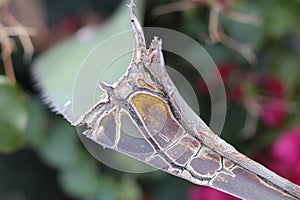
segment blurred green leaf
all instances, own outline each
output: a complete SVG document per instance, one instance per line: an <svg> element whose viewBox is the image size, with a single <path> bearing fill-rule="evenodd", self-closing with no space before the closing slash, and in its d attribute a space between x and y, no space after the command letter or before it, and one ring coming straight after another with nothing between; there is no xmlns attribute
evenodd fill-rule
<svg viewBox="0 0 300 200"><path fill-rule="evenodd" d="M2 122L0 122L0 153L10 153L19 149L24 145L25 139L25 135L23 131L23 130L18 129L16 126L10 124L6 124Z"/></svg>
<svg viewBox="0 0 300 200"><path fill-rule="evenodd" d="M65 192L70 196L75 198L86 199L97 199L97 197L102 200L112 200L116 199L115 194L115 183L112 178L100 174L98 170L96 165L91 162L85 162L78 166L74 166L62 172L59 179L61 185Z"/></svg>
<svg viewBox="0 0 300 200"><path fill-rule="evenodd" d="M285 53L279 52L280 55L277 56L274 62L274 66L276 66L276 70L275 72L274 67L270 67L270 69L273 69L278 77L280 77L283 81L285 85L288 89L292 89L297 83L299 80L300 69L299 65L300 61L299 57L290 53Z"/></svg>
<svg viewBox="0 0 300 200"><path fill-rule="evenodd" d="M243 89L249 98L250 97L254 97L258 95L259 95L259 89L251 82L248 81L244 83Z"/></svg>
<svg viewBox="0 0 300 200"><path fill-rule="evenodd" d="M276 64L281 67L278 68L278 74L282 79L285 84L288 88L293 88L291 87L295 86L299 79L300 69L299 64L300 60L299 57L296 57L288 55L286 56L281 56L282 59Z"/></svg>
<svg viewBox="0 0 300 200"><path fill-rule="evenodd" d="M119 186L117 189L118 200L140 200L141 198L142 192L139 187L137 183L134 180L127 176L125 176L119 184Z"/></svg>
<svg viewBox="0 0 300 200"><path fill-rule="evenodd" d="M103 182L102 184L101 176L98 172L94 165L93 167L90 162L85 162L87 163L83 163L79 166L74 166L69 168L61 173L59 180L64 191L72 197L77 198L86 198L93 197L97 196L97 194L101 193ZM111 191L110 194L112 193Z"/></svg>
<svg viewBox="0 0 300 200"><path fill-rule="evenodd" d="M166 174L167 178L160 181L159 182L158 186L157 187L157 182L150 186L147 190L154 190L151 192L155 195L153 199L158 200L164 200L168 199L177 200L187 199L186 193L187 193L188 188L189 188L194 185L185 180L181 179L179 179L175 176L169 175L171 174Z"/></svg>
<svg viewBox="0 0 300 200"><path fill-rule="evenodd" d="M29 114L29 118L26 129L26 139L28 143L31 147L35 148L39 151L45 143L47 139L46 135L47 121L47 112L45 111L45 107L37 98L31 97L29 102L28 103Z"/></svg>
<svg viewBox="0 0 300 200"><path fill-rule="evenodd" d="M267 33L272 37L276 39L281 37L288 33L292 30L293 26L297 24L297 22L295 16L294 16L292 11L287 7L285 3L281 5L276 3L274 4L270 4L269 8L268 9L268 13L266 27Z"/></svg>
<svg viewBox="0 0 300 200"><path fill-rule="evenodd" d="M17 86L9 84L4 76L0 76L0 108L1 112L0 119L0 152L4 152L7 153L12 152L21 148L25 141L25 135L24 133L28 118L26 103L23 95Z"/></svg>
<svg viewBox="0 0 300 200"><path fill-rule="evenodd" d="M288 130L293 128L297 126L299 126L300 122L300 116L295 114L293 115L288 116L287 120L286 120L287 122L284 127L285 130ZM300 109L300 105L297 105L297 107L295 107L296 112L299 113Z"/></svg>
<svg viewBox="0 0 300 200"><path fill-rule="evenodd" d="M74 127L70 125L63 119L59 118L59 119L54 121L48 131L47 137L41 149L40 148L40 153L43 159L51 166L60 169L68 169L80 163L80 147L78 141L78 137Z"/></svg>

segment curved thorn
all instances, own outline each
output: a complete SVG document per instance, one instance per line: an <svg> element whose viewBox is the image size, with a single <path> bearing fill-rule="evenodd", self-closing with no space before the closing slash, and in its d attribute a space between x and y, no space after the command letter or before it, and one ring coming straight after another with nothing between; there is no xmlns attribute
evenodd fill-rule
<svg viewBox="0 0 300 200"><path fill-rule="evenodd" d="M131 0L129 7L130 17L131 21L132 29L134 33L135 47L135 52L133 56L133 60L134 59L136 63L141 61L141 59L142 53L146 51L146 45L142 27L138 20L136 16L136 7L135 0Z"/></svg>
<svg viewBox="0 0 300 200"><path fill-rule="evenodd" d="M104 82L100 82L99 85L100 89L108 93L108 94L112 92L113 88L112 86Z"/></svg>

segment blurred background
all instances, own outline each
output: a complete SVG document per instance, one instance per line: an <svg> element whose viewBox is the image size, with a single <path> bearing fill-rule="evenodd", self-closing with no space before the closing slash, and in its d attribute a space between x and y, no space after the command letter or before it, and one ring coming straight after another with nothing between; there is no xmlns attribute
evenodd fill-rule
<svg viewBox="0 0 300 200"><path fill-rule="evenodd" d="M85 30L110 31L111 16L117 15L120 5L126 5L120 0L0 0L0 36L1 52L0 75L0 200L74 199L125 200L158 200L173 199L204 200L236 199L230 196L205 187L196 186L188 182L159 171L142 174L134 174L119 172L102 164L89 154L80 141L75 129L61 116L54 113L44 104L35 79L48 80L46 72L40 77L33 77L32 70L34 61L39 59L39 65L34 66L41 71L53 71L58 74L67 65L72 65L75 61L77 43L72 40L79 33L90 34ZM162 0L160 1L142 1L139 13L144 21L144 26L162 27L177 30L191 37L200 43L215 61L224 82L227 96L227 106L226 121L221 137L245 154L295 183L300 185L300 28L299 24L300 14L300 0ZM207 123L210 118L210 98L205 82L184 60L166 52L166 63L182 73L187 78L197 94L202 117ZM58 89L57 83L53 80L46 83ZM83 40L80 45L85 45Z"/></svg>

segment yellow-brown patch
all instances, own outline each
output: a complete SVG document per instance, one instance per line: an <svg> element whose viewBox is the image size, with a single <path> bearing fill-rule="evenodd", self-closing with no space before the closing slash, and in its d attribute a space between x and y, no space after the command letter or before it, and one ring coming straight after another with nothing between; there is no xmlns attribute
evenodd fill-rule
<svg viewBox="0 0 300 200"><path fill-rule="evenodd" d="M160 147L164 148L174 142L177 138L181 136L184 132L182 128L173 116L167 105L164 101L157 97L149 94L144 93L140 93L133 96L131 100L138 113L141 117L144 122L150 133L159 145Z"/></svg>
<svg viewBox="0 0 300 200"><path fill-rule="evenodd" d="M145 93L142 94L137 94L134 96L133 96L131 100L138 112L142 118L146 123L150 123L152 121L158 121L157 118L155 118L153 119L154 116L149 116L149 108L150 108L155 105L155 106L161 108L156 110L157 115L167 115L168 113L168 109L165 102L157 97L153 96L149 94L143 94Z"/></svg>

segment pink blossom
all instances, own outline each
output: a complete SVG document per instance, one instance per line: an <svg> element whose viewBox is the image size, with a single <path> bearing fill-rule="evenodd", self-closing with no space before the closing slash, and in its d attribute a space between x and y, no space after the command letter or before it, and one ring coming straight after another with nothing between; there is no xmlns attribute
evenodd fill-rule
<svg viewBox="0 0 300 200"><path fill-rule="evenodd" d="M66 18L58 24L56 28L58 32L65 36L71 35L72 34L78 30L82 25L76 18L72 17L67 17L69 18Z"/></svg>
<svg viewBox="0 0 300 200"><path fill-rule="evenodd" d="M228 97L228 101L231 102L241 102L243 100L244 96L244 92L241 86L239 85L232 87L229 92Z"/></svg>
<svg viewBox="0 0 300 200"><path fill-rule="evenodd" d="M279 79L275 77L269 76L264 78L262 85L263 85L263 93L267 96L280 98L285 96L286 94L286 88L283 82Z"/></svg>
<svg viewBox="0 0 300 200"><path fill-rule="evenodd" d="M269 168L270 168L284 177L290 180L295 183L300 185L300 126L299 126L289 131L288 131L278 138L276 142L273 145L270 151L270 160L268 164Z"/></svg>
<svg viewBox="0 0 300 200"><path fill-rule="evenodd" d="M300 185L300 126L293 129L288 131L279 137L273 145L270 150L268 154L268 158L263 159L260 161L266 163L266 159L268 159L267 166L269 168L280 175L299 185Z"/></svg>
<svg viewBox="0 0 300 200"><path fill-rule="evenodd" d="M223 64L219 64L218 67L220 74L222 78L225 83L228 82L231 77L236 73L236 66L232 64L228 63L221 63Z"/></svg>
<svg viewBox="0 0 300 200"><path fill-rule="evenodd" d="M280 127L283 123L287 114L288 106L288 105L285 99L267 99L265 103L263 105L261 116L262 120L266 126L267 126L270 128L276 128Z"/></svg>

